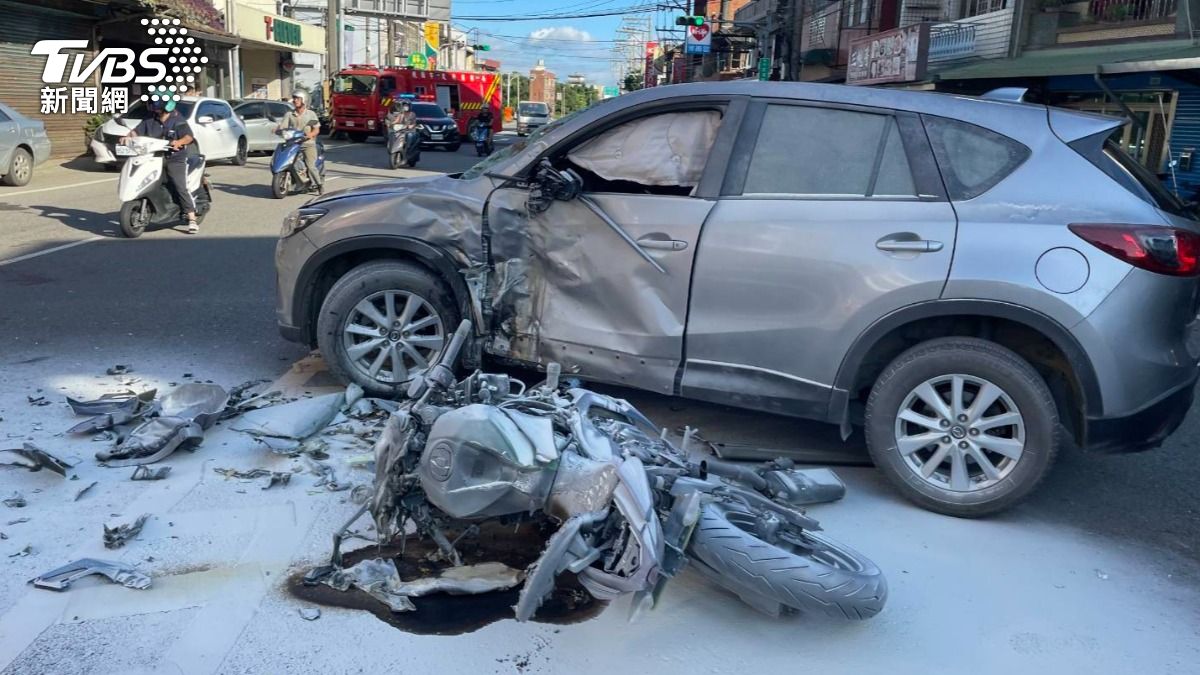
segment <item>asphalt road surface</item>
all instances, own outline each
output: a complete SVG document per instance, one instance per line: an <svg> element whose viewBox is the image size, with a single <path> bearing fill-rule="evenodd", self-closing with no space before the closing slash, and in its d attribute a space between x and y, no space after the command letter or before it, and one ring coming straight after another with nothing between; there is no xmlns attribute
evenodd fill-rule
<svg viewBox="0 0 1200 675"><path fill-rule="evenodd" d="M243 379L276 377L308 351L279 338L274 322L273 248L282 217L308 198L300 195L277 201L270 196L268 157L256 156L243 168L220 163L211 167L215 204L197 237L170 230L151 231L136 240L121 239L117 225L116 175L78 160L65 167L43 166L27 188L0 188L0 219L5 237L0 243L0 383L7 389L0 397L0 436L19 417L26 393L57 381L48 374L83 376L82 364L147 362L177 364L180 375L195 370L243 375ZM1200 558L1200 501L1193 492L1200 483L1200 421L1194 413L1161 449L1131 456L1096 456L1065 449L1051 477L1026 504L999 519L1068 525L1111 537L1118 545L1148 545L1195 560ZM703 419L705 433L714 440L741 441L773 448L826 448L841 452L850 462L864 458L858 435L842 445L829 427L695 403L629 392L667 425ZM328 190L397 177L464 170L477 159L467 145L457 153L427 150L416 170L389 170L379 140L363 144L333 142L328 147Z"/></svg>

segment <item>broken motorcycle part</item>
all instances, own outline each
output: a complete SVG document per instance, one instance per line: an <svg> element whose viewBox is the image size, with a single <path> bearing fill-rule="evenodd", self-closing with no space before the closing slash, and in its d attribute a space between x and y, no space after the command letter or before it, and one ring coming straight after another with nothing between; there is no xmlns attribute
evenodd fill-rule
<svg viewBox="0 0 1200 675"><path fill-rule="evenodd" d="M94 481L77 492L74 498L74 501L79 501L80 498L98 484L98 482Z"/></svg>
<svg viewBox="0 0 1200 675"><path fill-rule="evenodd" d="M316 433L327 426L339 412L345 399L344 393L336 393L293 401L288 403L251 410L244 413L234 422L228 426L233 430L250 434L254 436L296 440L302 440Z"/></svg>
<svg viewBox="0 0 1200 675"><path fill-rule="evenodd" d="M152 463L162 460L184 444L197 444L203 437L203 432L215 422L228 401L228 394L220 386L201 383L189 383L177 387L165 396L159 404L161 415L142 423L116 448L97 452L95 458L111 467L117 467Z"/></svg>
<svg viewBox="0 0 1200 675"><path fill-rule="evenodd" d="M106 375L123 375L132 372L132 366L125 364L118 364L111 367L106 370Z"/></svg>
<svg viewBox="0 0 1200 675"><path fill-rule="evenodd" d="M153 469L144 465L137 465L129 480L138 481L149 481L166 479L171 471L171 466L166 466Z"/></svg>
<svg viewBox="0 0 1200 675"><path fill-rule="evenodd" d="M85 576L96 574L102 575L114 582L129 588L142 590L151 587L151 577L131 567L119 562L85 558L47 572L29 581L36 587L58 591L66 590L75 581Z"/></svg>
<svg viewBox="0 0 1200 675"><path fill-rule="evenodd" d="M131 412L140 405L149 404L156 396L156 390L150 390L140 393L135 393L131 391L105 394L98 399L85 401L66 396L67 403L75 414L82 416L96 416L120 411Z"/></svg>
<svg viewBox="0 0 1200 675"><path fill-rule="evenodd" d="M3 500L4 505L10 508L24 508L27 504L26 499L19 493L14 493L14 496Z"/></svg>
<svg viewBox="0 0 1200 675"><path fill-rule="evenodd" d="M134 522L120 525L115 527L104 526L103 538L105 547L111 549L119 548L123 546L131 539L137 536L141 531L150 514L143 514L137 518Z"/></svg>
<svg viewBox="0 0 1200 675"><path fill-rule="evenodd" d="M412 611L416 608L407 596L397 590L402 584L394 564L389 560L372 559L363 561L347 569L335 570L322 582L337 590L345 591L352 587L360 589L386 605L394 612Z"/></svg>
<svg viewBox="0 0 1200 675"><path fill-rule="evenodd" d="M289 472L278 472L260 468L253 469L248 471L241 471L233 469L223 468L214 468L214 472L230 478L249 480L261 478L266 478L262 481L261 489L265 490L276 485L287 485L293 475Z"/></svg>
<svg viewBox="0 0 1200 675"><path fill-rule="evenodd" d="M10 449L0 451L0 464L4 464L22 467L34 472L46 469L65 477L67 470L73 466L30 443L25 443L22 449Z"/></svg>

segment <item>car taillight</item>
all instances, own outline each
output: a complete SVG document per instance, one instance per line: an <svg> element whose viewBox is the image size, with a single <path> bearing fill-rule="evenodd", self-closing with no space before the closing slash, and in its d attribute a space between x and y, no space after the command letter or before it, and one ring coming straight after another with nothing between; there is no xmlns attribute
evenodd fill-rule
<svg viewBox="0 0 1200 675"><path fill-rule="evenodd" d="M1096 247L1134 266L1156 273L1175 276L1200 276L1200 235L1187 230L1162 226L1110 224L1070 224L1069 229L1075 234Z"/></svg>

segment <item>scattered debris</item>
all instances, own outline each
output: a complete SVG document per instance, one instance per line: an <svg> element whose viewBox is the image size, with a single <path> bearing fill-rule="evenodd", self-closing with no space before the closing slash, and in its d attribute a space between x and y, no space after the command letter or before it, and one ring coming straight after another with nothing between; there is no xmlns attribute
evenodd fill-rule
<svg viewBox="0 0 1200 675"><path fill-rule="evenodd" d="M1098 579L1103 580L1108 580L1109 576L1108 574L1099 569L1094 569L1095 572Z"/></svg>
<svg viewBox="0 0 1200 675"><path fill-rule="evenodd" d="M456 566L446 569L438 576L427 577L408 582L402 582L395 588L395 592L411 597L417 597L435 593L445 593L453 595L474 595L512 588L524 581L525 573L500 562L486 562L477 564Z"/></svg>
<svg viewBox="0 0 1200 675"><path fill-rule="evenodd" d="M402 584L394 564L391 560L369 559L348 568L335 570L323 582L338 591L345 591L352 587L358 588L388 606L392 612L400 612L416 610L415 606L407 596L397 590Z"/></svg>
<svg viewBox="0 0 1200 675"><path fill-rule="evenodd" d="M305 458L310 472L320 477L314 485L316 487L325 487L328 491L335 492L347 490L351 487L351 482L343 480L338 476L335 468L330 464L309 459Z"/></svg>
<svg viewBox="0 0 1200 675"><path fill-rule="evenodd" d="M18 519L10 520L5 524L9 526L23 523L31 521L29 517L16 518Z"/></svg>
<svg viewBox="0 0 1200 675"><path fill-rule="evenodd" d="M321 615L320 610L315 608L300 608L298 612L302 618L308 621L316 621Z"/></svg>
<svg viewBox="0 0 1200 675"><path fill-rule="evenodd" d="M8 537L5 533L1 532L0 533L0 540L6 540L9 538Z"/></svg>
<svg viewBox="0 0 1200 675"><path fill-rule="evenodd" d="M208 384L190 383L177 387L161 400L161 416L150 419L139 426L119 445L110 450L104 450L96 453L97 459L111 467L115 467L154 463L163 459L185 444L197 444L202 439L204 430L212 425L226 406L228 395L220 386Z"/></svg>
<svg viewBox="0 0 1200 675"><path fill-rule="evenodd" d="M51 405L52 401L51 401L44 396L36 396L28 395L27 399L29 403L34 406L41 407Z"/></svg>
<svg viewBox="0 0 1200 675"><path fill-rule="evenodd" d="M232 478L250 480L261 478L267 479L261 482L261 489L265 490L277 485L287 485L293 475L288 472L277 472L261 468L257 468L247 471L242 471L234 469L217 467L213 471L228 478Z"/></svg>
<svg viewBox="0 0 1200 675"><path fill-rule="evenodd" d="M125 364L118 364L107 369L106 374L111 376L124 375L132 372L132 366Z"/></svg>
<svg viewBox="0 0 1200 675"><path fill-rule="evenodd" d="M285 404L247 411L230 428L236 431L245 432L257 437L266 437L298 440L302 440L316 433L328 425L338 413L345 400L345 393L338 393L302 399Z"/></svg>
<svg viewBox="0 0 1200 675"><path fill-rule="evenodd" d="M72 465L68 464L30 443L25 443L22 449L14 449L0 450L0 463L25 468L33 472L39 471L44 468L65 477L67 471ZM14 457L9 457L10 453Z"/></svg>
<svg viewBox="0 0 1200 675"><path fill-rule="evenodd" d="M128 588L143 590L151 587L151 578L132 567L118 562L85 558L50 571L29 581L36 587L59 591L66 590L77 579L93 574L100 574Z"/></svg>
<svg viewBox="0 0 1200 675"><path fill-rule="evenodd" d="M4 505L10 508L24 508L27 504L26 499L19 493L14 493L13 497L2 500Z"/></svg>
<svg viewBox="0 0 1200 675"><path fill-rule="evenodd" d="M140 406L152 402L158 393L152 389L139 394L131 391L104 394L98 399L87 401L83 401L70 397L66 397L68 404L76 415L84 415L93 416L122 411L132 411Z"/></svg>
<svg viewBox="0 0 1200 675"><path fill-rule="evenodd" d="M98 481L94 481L78 491L75 496L74 501L78 501L82 496L98 484Z"/></svg>
<svg viewBox="0 0 1200 675"><path fill-rule="evenodd" d="M150 514L143 514L136 519L133 523L124 524L111 528L105 524L103 538L105 547L111 549L119 548L140 533L144 525Z"/></svg>
<svg viewBox="0 0 1200 675"><path fill-rule="evenodd" d="M96 435L91 438L91 442L109 442L117 440L117 435L110 431L104 431L101 433Z"/></svg>
<svg viewBox="0 0 1200 675"><path fill-rule="evenodd" d="M149 481L166 479L171 471L171 466L166 466L155 469L152 469L145 465L137 465L129 480L137 481L142 480Z"/></svg>
<svg viewBox="0 0 1200 675"><path fill-rule="evenodd" d="M7 556L11 558L20 557L24 557L33 554L33 548L31 545L27 545L22 549Z"/></svg>

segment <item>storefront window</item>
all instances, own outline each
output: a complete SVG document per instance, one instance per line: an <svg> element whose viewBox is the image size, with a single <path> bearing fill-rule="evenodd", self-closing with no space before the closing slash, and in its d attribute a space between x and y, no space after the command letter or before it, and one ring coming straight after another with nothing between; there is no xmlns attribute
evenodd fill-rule
<svg viewBox="0 0 1200 675"><path fill-rule="evenodd" d="M342 94L369 95L374 91L375 84L377 77L370 75L340 75L335 78L333 87L334 93Z"/></svg>

